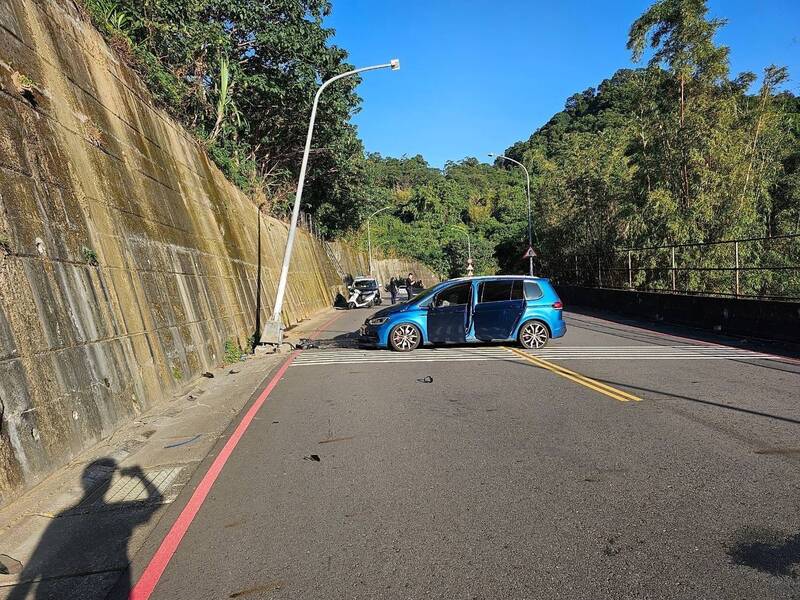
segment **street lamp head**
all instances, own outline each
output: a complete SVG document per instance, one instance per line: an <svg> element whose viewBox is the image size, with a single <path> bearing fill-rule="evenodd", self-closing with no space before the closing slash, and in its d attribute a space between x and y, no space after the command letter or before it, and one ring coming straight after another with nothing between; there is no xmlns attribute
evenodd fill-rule
<svg viewBox="0 0 800 600"><path fill-rule="evenodd" d="M390 61L391 70L396 71L400 69L400 63L399 59L395 58Z"/></svg>

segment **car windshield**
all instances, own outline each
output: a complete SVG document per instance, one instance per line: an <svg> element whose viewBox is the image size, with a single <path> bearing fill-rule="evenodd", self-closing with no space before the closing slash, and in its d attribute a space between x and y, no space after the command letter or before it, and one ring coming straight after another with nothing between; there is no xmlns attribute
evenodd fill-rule
<svg viewBox="0 0 800 600"><path fill-rule="evenodd" d="M377 289L378 285L376 280L372 279L365 279L361 280L355 280L354 285L357 289L366 290L372 290Z"/></svg>
<svg viewBox="0 0 800 600"><path fill-rule="evenodd" d="M447 281L438 284L422 292L418 295L413 297L412 300L417 303L421 306L426 306L430 301L433 295L437 292L441 290L445 286L451 282Z"/></svg>

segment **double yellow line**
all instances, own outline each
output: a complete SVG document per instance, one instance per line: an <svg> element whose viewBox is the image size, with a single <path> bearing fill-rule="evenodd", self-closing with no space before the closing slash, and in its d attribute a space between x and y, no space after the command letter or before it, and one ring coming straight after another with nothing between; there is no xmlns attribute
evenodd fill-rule
<svg viewBox="0 0 800 600"><path fill-rule="evenodd" d="M638 401L643 399L582 375L546 360L531 355L514 348L507 347L506 349L532 363L556 374L621 402Z"/></svg>

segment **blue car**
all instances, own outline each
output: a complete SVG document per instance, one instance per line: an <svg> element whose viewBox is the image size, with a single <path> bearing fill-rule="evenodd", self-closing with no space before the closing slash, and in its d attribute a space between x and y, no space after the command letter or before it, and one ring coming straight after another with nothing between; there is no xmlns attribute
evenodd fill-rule
<svg viewBox="0 0 800 600"><path fill-rule="evenodd" d="M562 316L562 303L549 280L542 278L515 276L485 276L450 280L436 285L408 301L382 309L366 320L360 331L360 340L363 345L405 352L413 350L424 344L452 344L518 341L524 348L543 348L550 338L558 338L565 334L566 326Z"/></svg>

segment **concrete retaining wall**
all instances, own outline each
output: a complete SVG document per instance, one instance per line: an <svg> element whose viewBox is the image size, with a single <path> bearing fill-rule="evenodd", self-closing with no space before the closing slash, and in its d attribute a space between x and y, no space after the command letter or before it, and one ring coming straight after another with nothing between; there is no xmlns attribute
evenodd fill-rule
<svg viewBox="0 0 800 600"><path fill-rule="evenodd" d="M800 339L800 303L697 296L564 286L557 286L557 290L568 309L571 305L600 309L653 320L684 324L732 335L753 337L798 343Z"/></svg>
<svg viewBox="0 0 800 600"><path fill-rule="evenodd" d="M286 224L260 215L254 202L230 184L189 134L154 105L147 90L135 73L122 63L70 0L0 0L0 506L143 410L185 389L201 372L221 363L226 339L244 346L270 312L287 232ZM301 230L297 239L283 315L288 326L330 305L341 281L323 246Z"/></svg>

